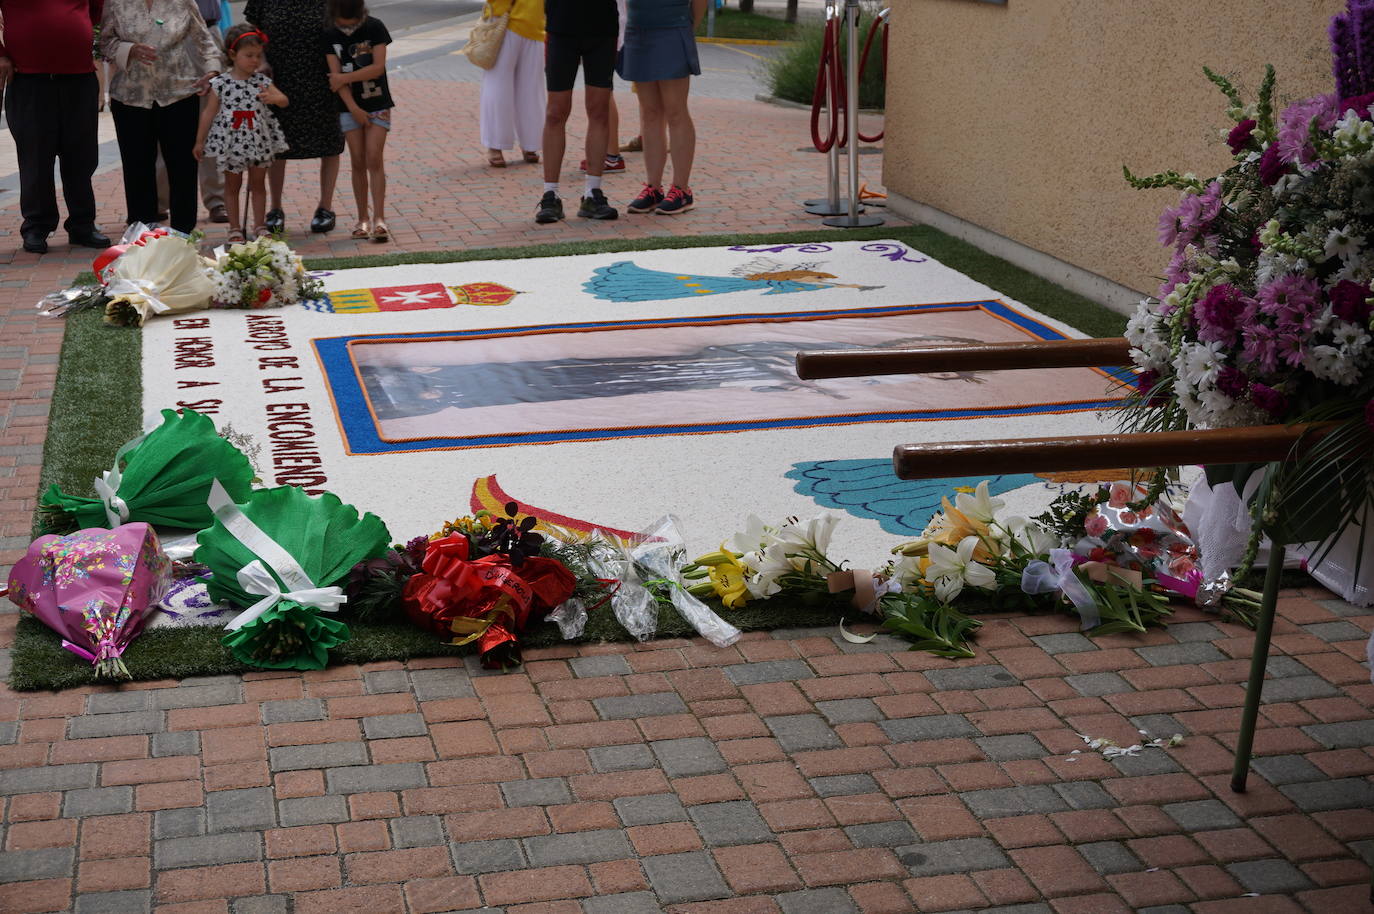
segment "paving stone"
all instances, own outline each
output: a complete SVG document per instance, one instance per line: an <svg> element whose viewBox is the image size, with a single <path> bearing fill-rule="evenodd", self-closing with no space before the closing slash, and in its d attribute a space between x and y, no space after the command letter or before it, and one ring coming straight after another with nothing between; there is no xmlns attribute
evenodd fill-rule
<svg viewBox="0 0 1374 914"><path fill-rule="evenodd" d="M1251 767L1272 785L1278 786L1287 784L1322 780L1328 776L1302 755L1259 756L1251 760Z"/></svg>
<svg viewBox="0 0 1374 914"><path fill-rule="evenodd" d="M880 793L881 789L872 776L865 774L847 774L845 775L827 776L811 778L809 782L818 795L822 797L876 793Z"/></svg>
<svg viewBox="0 0 1374 914"><path fill-rule="evenodd" d="M363 674L364 689L367 694L378 694L408 692L410 688L410 682L405 670L381 670L367 672Z"/></svg>
<svg viewBox="0 0 1374 914"><path fill-rule="evenodd" d="M1079 845L1077 849L1099 875L1111 875L1129 872L1138 872L1145 868L1138 859L1122 842L1112 841L1102 841Z"/></svg>
<svg viewBox="0 0 1374 914"><path fill-rule="evenodd" d="M242 684L236 677L234 681L208 685L187 686L184 681L182 685L176 688L148 690L147 694L151 696L151 707L160 710L205 707L236 704L242 702Z"/></svg>
<svg viewBox="0 0 1374 914"><path fill-rule="evenodd" d="M360 741L346 741L315 745L307 745L273 748L269 750L269 763L273 772L322 768L332 768L348 766L366 766L369 761L365 744Z"/></svg>
<svg viewBox="0 0 1374 914"><path fill-rule="evenodd" d="M1282 786L1278 789L1291 800L1303 811L1309 813L1313 812L1374 807L1374 785L1362 778L1342 778L1308 783L1295 783Z"/></svg>
<svg viewBox="0 0 1374 914"><path fill-rule="evenodd" d="M563 834L556 834L527 837L523 842L530 866L537 867L584 864L629 858L635 856L624 831L617 829L604 829Z"/></svg>
<svg viewBox="0 0 1374 914"><path fill-rule="evenodd" d="M1230 864L1225 867L1247 891L1260 893L1262 895L1300 891L1312 887L1311 880L1286 859L1275 858L1271 859L1244 861Z"/></svg>
<svg viewBox="0 0 1374 914"><path fill-rule="evenodd" d="M1211 644L1203 642L1191 642L1191 643L1159 645L1137 648L1136 653L1153 666L1193 665L1226 660L1227 656Z"/></svg>
<svg viewBox="0 0 1374 914"><path fill-rule="evenodd" d="M95 787L98 776L98 765L91 763L52 766L0 770L0 794L5 795Z"/></svg>
<svg viewBox="0 0 1374 914"><path fill-rule="evenodd" d="M1191 731L1179 722L1173 716L1165 714L1151 714L1127 718L1138 730L1145 730L1146 734L1138 734L1142 741L1157 738L1168 738L1175 734L1188 735Z"/></svg>
<svg viewBox="0 0 1374 914"><path fill-rule="evenodd" d="M662 769L669 778L678 778L717 773L727 770L726 764L712 740L702 737L691 737L654 741L649 744Z"/></svg>
<svg viewBox="0 0 1374 914"><path fill-rule="evenodd" d="M1266 674L1269 679L1275 679L1309 675L1312 671L1293 656L1271 656L1266 664Z"/></svg>
<svg viewBox="0 0 1374 914"><path fill-rule="evenodd" d="M1341 695L1340 690L1319 676L1308 675L1290 677L1266 681L1263 692L1263 700L1267 703L1289 702Z"/></svg>
<svg viewBox="0 0 1374 914"><path fill-rule="evenodd" d="M593 704L602 718L612 720L687 713L688 709L679 695L673 692L662 692L637 695L608 697L593 700Z"/></svg>
<svg viewBox="0 0 1374 914"><path fill-rule="evenodd" d="M1053 785L1054 791L1074 810L1114 808L1120 804L1097 783L1090 781L1077 781Z"/></svg>
<svg viewBox="0 0 1374 914"><path fill-rule="evenodd" d="M983 819L1039 813L1045 814L1066 811L1069 807L1065 800L1048 785L1024 785L1014 787L960 792L959 796L977 818Z"/></svg>
<svg viewBox="0 0 1374 914"><path fill-rule="evenodd" d="M655 895L650 892L633 892L613 895L606 895L584 899L582 903L583 914L662 914L662 909Z"/></svg>
<svg viewBox="0 0 1374 914"><path fill-rule="evenodd" d="M177 756L197 756L201 753L200 734L195 731L169 731L153 734L151 742L151 753L153 758Z"/></svg>
<svg viewBox="0 0 1374 914"><path fill-rule="evenodd" d="M977 738L973 741L980 747L988 758L995 761L1003 761L1045 758L1051 754L1035 737L1028 734L1015 734Z"/></svg>
<svg viewBox="0 0 1374 914"><path fill-rule="evenodd" d="M259 787L210 792L206 797L206 806L208 813L208 830L213 833L218 832L246 830L259 830L277 826L273 789L269 787ZM282 824L307 824L291 822Z"/></svg>
<svg viewBox="0 0 1374 914"><path fill-rule="evenodd" d="M86 700L86 714L104 714L147 710L151 707L150 690L138 690L134 691L120 691L90 694Z"/></svg>
<svg viewBox="0 0 1374 914"><path fill-rule="evenodd" d="M1208 622L1168 624L1167 633L1180 643L1197 642L1210 642L1224 638L1223 633L1212 624Z"/></svg>
<svg viewBox="0 0 1374 914"><path fill-rule="evenodd" d="M955 669L929 670L924 674L938 690L967 690L987 688L1003 688L1018 682L1016 677L999 664L990 664Z"/></svg>
<svg viewBox="0 0 1374 914"><path fill-rule="evenodd" d="M1231 810L1218 800L1202 800L1167 804L1162 806L1163 811L1171 818L1186 832L1191 833L1201 831L1229 828L1241 825L1240 820Z"/></svg>
<svg viewBox="0 0 1374 914"><path fill-rule="evenodd" d="M1029 639L1047 653L1052 654L1079 652L1097 650L1097 646L1089 639L1083 635L1075 632L1035 636Z"/></svg>
<svg viewBox="0 0 1374 914"><path fill-rule="evenodd" d="M1153 906L1137 909L1136 914L1191 914L1190 910L1187 906L1178 904Z"/></svg>
<svg viewBox="0 0 1374 914"><path fill-rule="evenodd" d="M18 721L7 721L5 722L0 722L0 745L11 745L16 743L18 734Z"/></svg>
<svg viewBox="0 0 1374 914"><path fill-rule="evenodd" d="M442 845L446 843L441 817L433 815L402 816L388 821L392 837L393 848L410 848Z"/></svg>
<svg viewBox="0 0 1374 914"><path fill-rule="evenodd" d="M812 750L835 748L842 748L845 744L818 714L799 714L765 717L764 721L772 732L783 750L789 753Z"/></svg>
<svg viewBox="0 0 1374 914"><path fill-rule="evenodd" d="M187 837L155 841L154 846L154 867L159 870L190 866L207 866L260 860L262 856L261 835L253 832L241 832Z"/></svg>
<svg viewBox="0 0 1374 914"><path fill-rule="evenodd" d="M556 805L574 802L566 778L540 778L506 782L500 785L507 805L513 807L519 806Z"/></svg>
<svg viewBox="0 0 1374 914"><path fill-rule="evenodd" d="M873 701L867 698L855 698L817 702L816 707L831 725L844 723L867 722L882 720L885 716Z"/></svg>
<svg viewBox="0 0 1374 914"><path fill-rule="evenodd" d="M418 713L402 714L371 716L362 719L364 735L368 740L377 739L428 736L428 727L422 715Z"/></svg>
<svg viewBox="0 0 1374 914"><path fill-rule="evenodd" d="M207 822L206 810L202 807L189 807L155 811L153 821L153 835L155 839L171 839L205 834Z"/></svg>
<svg viewBox="0 0 1374 914"><path fill-rule="evenodd" d="M788 681L789 682L805 679L814 678L814 674L810 667L802 660L774 660L724 666L725 675L734 683L738 685Z"/></svg>
<svg viewBox="0 0 1374 914"><path fill-rule="evenodd" d="M346 797L338 795L330 796L290 798L279 800L280 824L285 827L346 822L350 819Z"/></svg>
<svg viewBox="0 0 1374 914"><path fill-rule="evenodd" d="M288 914L290 901L289 897L285 895L259 895L236 898L231 903L231 914Z"/></svg>
<svg viewBox="0 0 1374 914"><path fill-rule="evenodd" d="M689 808L689 814L707 847L718 847L765 842L774 838L772 833L752 802L743 800L698 805Z"/></svg>
<svg viewBox="0 0 1374 914"><path fill-rule="evenodd" d="M1028 904L1020 904L981 909L976 914L1054 914L1053 910L1048 904L1040 903L1032 903ZM945 912L945 914L959 914L959 912ZM975 914L971 911L966 914Z"/></svg>
<svg viewBox="0 0 1374 914"><path fill-rule="evenodd" d="M962 715L947 714L882 721L880 727L894 742L914 741L968 737L975 737L981 735Z"/></svg>
<svg viewBox="0 0 1374 914"><path fill-rule="evenodd" d="M676 794L657 794L642 796L617 798L612 802L623 823L627 826L647 825L686 821L688 817L682 804Z"/></svg>
<svg viewBox="0 0 1374 914"><path fill-rule="evenodd" d="M627 770L641 770L654 767L656 763L655 757L647 745L639 744L622 745L591 748L587 750L590 762L597 772L609 772Z"/></svg>
<svg viewBox="0 0 1374 914"><path fill-rule="evenodd" d="M1124 693L1133 691L1132 686L1123 678L1119 674L1110 672L1071 675L1064 677L1065 681L1083 696L1092 697Z"/></svg>
<svg viewBox="0 0 1374 914"><path fill-rule="evenodd" d="M522 847L519 841L514 839L493 840L450 844L456 873L470 875L523 869L527 866Z"/></svg>
<svg viewBox="0 0 1374 914"><path fill-rule="evenodd" d="M413 692L417 700L424 701L449 698L475 697L475 691L466 670L457 668L438 668L438 669L410 671L410 678Z"/></svg>
<svg viewBox="0 0 1374 914"><path fill-rule="evenodd" d="M1327 642L1333 642L1357 640L1368 640L1369 634L1352 623L1343 620L1312 624L1300 626L1305 632Z"/></svg>
<svg viewBox="0 0 1374 914"><path fill-rule="evenodd" d="M64 795L62 811L63 817L70 818L116 814L131 812L133 808L134 791L132 786L115 786L111 787L90 788L67 791Z"/></svg>
<svg viewBox="0 0 1374 914"><path fill-rule="evenodd" d="M1370 609L1355 606L1343 600L1334 599L1332 600L1320 600L1316 601L1319 605L1338 616L1345 617L1352 617L1370 614Z"/></svg>
<svg viewBox="0 0 1374 914"><path fill-rule="evenodd" d="M1010 867L1011 863L996 842L988 838L968 838L937 842L921 843L895 848L900 860L914 876L927 876L969 872Z"/></svg>
<svg viewBox="0 0 1374 914"><path fill-rule="evenodd" d="M847 892L840 888L832 887L791 892L773 896L784 914L861 914Z"/></svg>
<svg viewBox="0 0 1374 914"><path fill-rule="evenodd" d="M265 701L261 705L261 716L264 724L322 720L326 719L325 705L323 699L289 699Z"/></svg>
<svg viewBox="0 0 1374 914"><path fill-rule="evenodd" d="M336 767L326 772L326 785L330 794L342 794L384 791L394 791L429 786L423 764L416 762L376 765L362 765L351 767Z"/></svg>
<svg viewBox="0 0 1374 914"><path fill-rule="evenodd" d="M1108 761L1124 775L1133 777L1175 773L1184 770L1163 751L1152 749L1144 749L1136 756L1118 756Z"/></svg>
<svg viewBox="0 0 1374 914"><path fill-rule="evenodd" d="M641 863L651 886L663 904L673 904L729 897L731 894L708 851L695 851L684 853L653 856L641 859ZM812 909L817 910L827 910L827 914L832 914L831 909Z"/></svg>
<svg viewBox="0 0 1374 914"><path fill-rule="evenodd" d="M68 725L68 734L71 739L92 738L155 733L164 730L164 715L160 710L145 710L84 716L71 719Z"/></svg>
<svg viewBox="0 0 1374 914"><path fill-rule="evenodd" d="M844 830L856 848L884 847L891 848L913 844L919 842L920 838L912 827L904 822L894 821L867 824L846 827Z"/></svg>
<svg viewBox="0 0 1374 914"><path fill-rule="evenodd" d="M578 657L569 659L569 664L575 676L579 678L586 678L607 676L628 675L633 672L624 655L613 654Z"/></svg>
<svg viewBox="0 0 1374 914"><path fill-rule="evenodd" d="M0 883L9 883L30 880L67 877L72 876L75 864L75 850L71 847L30 850L8 851L0 855Z"/></svg>
<svg viewBox="0 0 1374 914"><path fill-rule="evenodd" d="M1302 728L1304 732L1328 748L1362 748L1374 746L1374 719L1364 719L1335 723L1310 725Z"/></svg>
<svg viewBox="0 0 1374 914"><path fill-rule="evenodd" d="M125 891L90 893L82 893L77 895L74 908L75 914L127 914L131 912L152 910L152 890L131 890Z"/></svg>

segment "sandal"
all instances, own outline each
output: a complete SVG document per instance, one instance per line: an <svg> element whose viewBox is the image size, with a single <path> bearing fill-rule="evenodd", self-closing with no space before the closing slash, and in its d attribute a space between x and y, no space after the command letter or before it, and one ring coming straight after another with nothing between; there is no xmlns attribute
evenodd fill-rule
<svg viewBox="0 0 1374 914"><path fill-rule="evenodd" d="M540 160L540 156L538 152L524 151L523 154L523 161L530 164L537 164Z"/></svg>
<svg viewBox="0 0 1374 914"><path fill-rule="evenodd" d="M487 161L490 167L497 168L503 168L507 167L507 163L501 150L489 149L487 153Z"/></svg>
<svg viewBox="0 0 1374 914"><path fill-rule="evenodd" d="M242 228L231 228L228 232L226 242L227 244L243 243L247 240Z"/></svg>
<svg viewBox="0 0 1374 914"><path fill-rule="evenodd" d="M384 221L379 220L372 226L371 241L378 243L384 243L390 241L389 229Z"/></svg>
<svg viewBox="0 0 1374 914"><path fill-rule="evenodd" d="M364 240L370 237L371 233L368 221L361 220L356 223L352 230L351 237L356 240Z"/></svg>

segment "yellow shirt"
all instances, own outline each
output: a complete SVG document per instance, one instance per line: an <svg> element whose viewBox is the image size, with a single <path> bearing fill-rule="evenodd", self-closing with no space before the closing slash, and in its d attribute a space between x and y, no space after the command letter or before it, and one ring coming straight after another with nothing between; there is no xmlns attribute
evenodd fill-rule
<svg viewBox="0 0 1374 914"><path fill-rule="evenodd" d="M545 21L543 0L488 0L494 16L500 16L510 11L508 30L527 39L540 42L545 41L544 25Z"/></svg>

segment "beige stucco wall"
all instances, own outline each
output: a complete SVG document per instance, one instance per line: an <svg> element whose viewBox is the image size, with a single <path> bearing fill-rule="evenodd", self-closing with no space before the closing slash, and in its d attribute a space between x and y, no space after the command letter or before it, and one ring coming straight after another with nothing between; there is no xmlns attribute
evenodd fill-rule
<svg viewBox="0 0 1374 914"><path fill-rule="evenodd" d="M1328 19L1346 5L1342 0L1011 0L1003 5L967 0L893 0L884 166L887 189L1135 290L1153 291L1168 259L1155 237L1158 213L1177 198L1174 190L1134 191L1121 178L1123 162L1139 175L1171 168L1214 175L1230 162L1220 131L1233 125L1224 115L1225 99L1201 72L1203 64L1234 79L1252 100L1267 62L1276 66L1281 101L1333 90L1326 33Z"/></svg>

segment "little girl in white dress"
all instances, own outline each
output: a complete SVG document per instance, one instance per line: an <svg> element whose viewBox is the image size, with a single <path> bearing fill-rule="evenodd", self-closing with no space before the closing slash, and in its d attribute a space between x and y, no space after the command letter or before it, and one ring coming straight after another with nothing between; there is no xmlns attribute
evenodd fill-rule
<svg viewBox="0 0 1374 914"><path fill-rule="evenodd" d="M238 200L244 171L248 172L249 194L258 237L269 234L265 224L267 167L276 156L289 148L280 125L267 105L285 107L289 100L260 69L267 37L248 24L232 27L226 37L226 50L232 65L229 71L213 79L210 84L212 93L202 113L194 153L198 161L205 156L213 156L225 174L225 197L230 219L228 242L241 242L245 239Z"/></svg>

